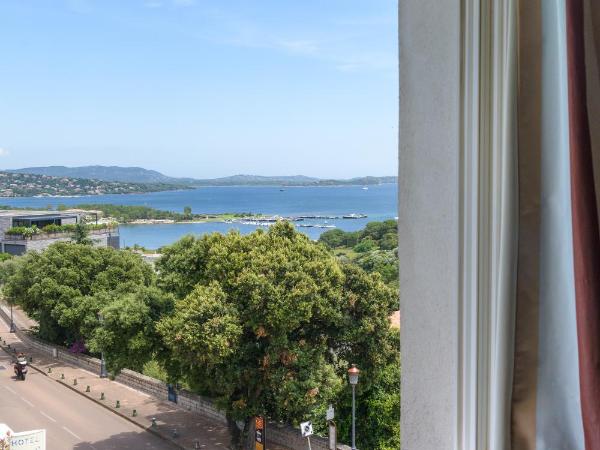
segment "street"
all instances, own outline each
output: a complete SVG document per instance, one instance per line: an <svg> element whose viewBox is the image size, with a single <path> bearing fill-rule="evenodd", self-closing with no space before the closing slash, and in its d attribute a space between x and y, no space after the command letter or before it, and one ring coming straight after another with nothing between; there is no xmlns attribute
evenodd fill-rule
<svg viewBox="0 0 600 450"><path fill-rule="evenodd" d="M158 449L172 450L177 448L167 442L143 430L111 412L54 381L38 371L30 368L25 381L17 381L14 377L11 357L0 349L0 422L5 423L16 432L43 428L47 430L47 450L82 450L95 449L99 450L118 449ZM0 320L0 331L7 331L6 325Z"/></svg>

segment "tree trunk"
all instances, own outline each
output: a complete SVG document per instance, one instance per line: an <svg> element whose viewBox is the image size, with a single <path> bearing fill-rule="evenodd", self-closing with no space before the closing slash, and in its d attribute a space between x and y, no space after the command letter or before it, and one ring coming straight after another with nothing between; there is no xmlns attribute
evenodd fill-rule
<svg viewBox="0 0 600 450"><path fill-rule="evenodd" d="M227 417L227 423L230 435L231 435L231 449L238 450L243 449L240 446L240 442L241 434L239 429L235 420L233 419L227 414L226 419Z"/></svg>
<svg viewBox="0 0 600 450"><path fill-rule="evenodd" d="M231 448L234 450L247 450L252 449L251 435L250 430L251 422L252 424L251 418L245 418L244 423L243 430L240 430L236 421L231 417L227 414L227 421L228 427L231 437Z"/></svg>
<svg viewBox="0 0 600 450"><path fill-rule="evenodd" d="M251 418L246 418L244 422L243 440L247 445L243 448L250 450L254 450L254 420Z"/></svg>

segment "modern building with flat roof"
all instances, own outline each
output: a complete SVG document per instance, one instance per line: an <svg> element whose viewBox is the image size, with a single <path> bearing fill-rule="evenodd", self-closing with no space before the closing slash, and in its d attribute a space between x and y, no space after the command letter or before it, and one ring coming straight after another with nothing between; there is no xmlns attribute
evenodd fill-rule
<svg viewBox="0 0 600 450"><path fill-rule="evenodd" d="M81 211L36 211L14 210L2 210L0 214L0 252L16 255L20 255L30 250L43 250L53 243L60 241L70 241L72 237L72 231L54 230L43 229L50 225L62 226L79 224L87 214ZM95 246L108 246L119 249L120 243L118 227L112 227L107 225L104 229L90 229L89 236ZM16 227L35 228L36 234L15 233Z"/></svg>

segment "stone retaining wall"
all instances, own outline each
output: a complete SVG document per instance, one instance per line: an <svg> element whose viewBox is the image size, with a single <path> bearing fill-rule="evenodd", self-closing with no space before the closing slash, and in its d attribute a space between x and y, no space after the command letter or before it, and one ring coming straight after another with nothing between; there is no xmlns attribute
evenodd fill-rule
<svg viewBox="0 0 600 450"><path fill-rule="evenodd" d="M288 425L283 425L269 422L266 429L267 443L272 442L296 450L304 450L308 448L307 439L302 437L299 429L293 428ZM314 435L311 438L311 446L312 450L329 450L327 439ZM338 450L350 450L348 446L338 445Z"/></svg>

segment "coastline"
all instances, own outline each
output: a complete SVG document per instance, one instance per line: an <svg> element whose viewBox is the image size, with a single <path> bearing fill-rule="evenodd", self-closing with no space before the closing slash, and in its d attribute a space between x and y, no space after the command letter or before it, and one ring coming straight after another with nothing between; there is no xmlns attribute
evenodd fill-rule
<svg viewBox="0 0 600 450"><path fill-rule="evenodd" d="M0 198L10 199L29 198L44 198L51 199L70 198L99 197L108 195L123 196L131 196L157 193L176 192L196 190L207 188L238 188L242 187L287 189L288 188L330 188L353 187L373 187L387 185L397 184L397 182L384 182L386 183L346 184L304 184L292 185L270 184L241 184L221 185L217 184L213 185L183 186L176 189L172 189L131 192L99 193L72 194L56 195L46 195L42 194L26 195L4 195L0 194Z"/></svg>

